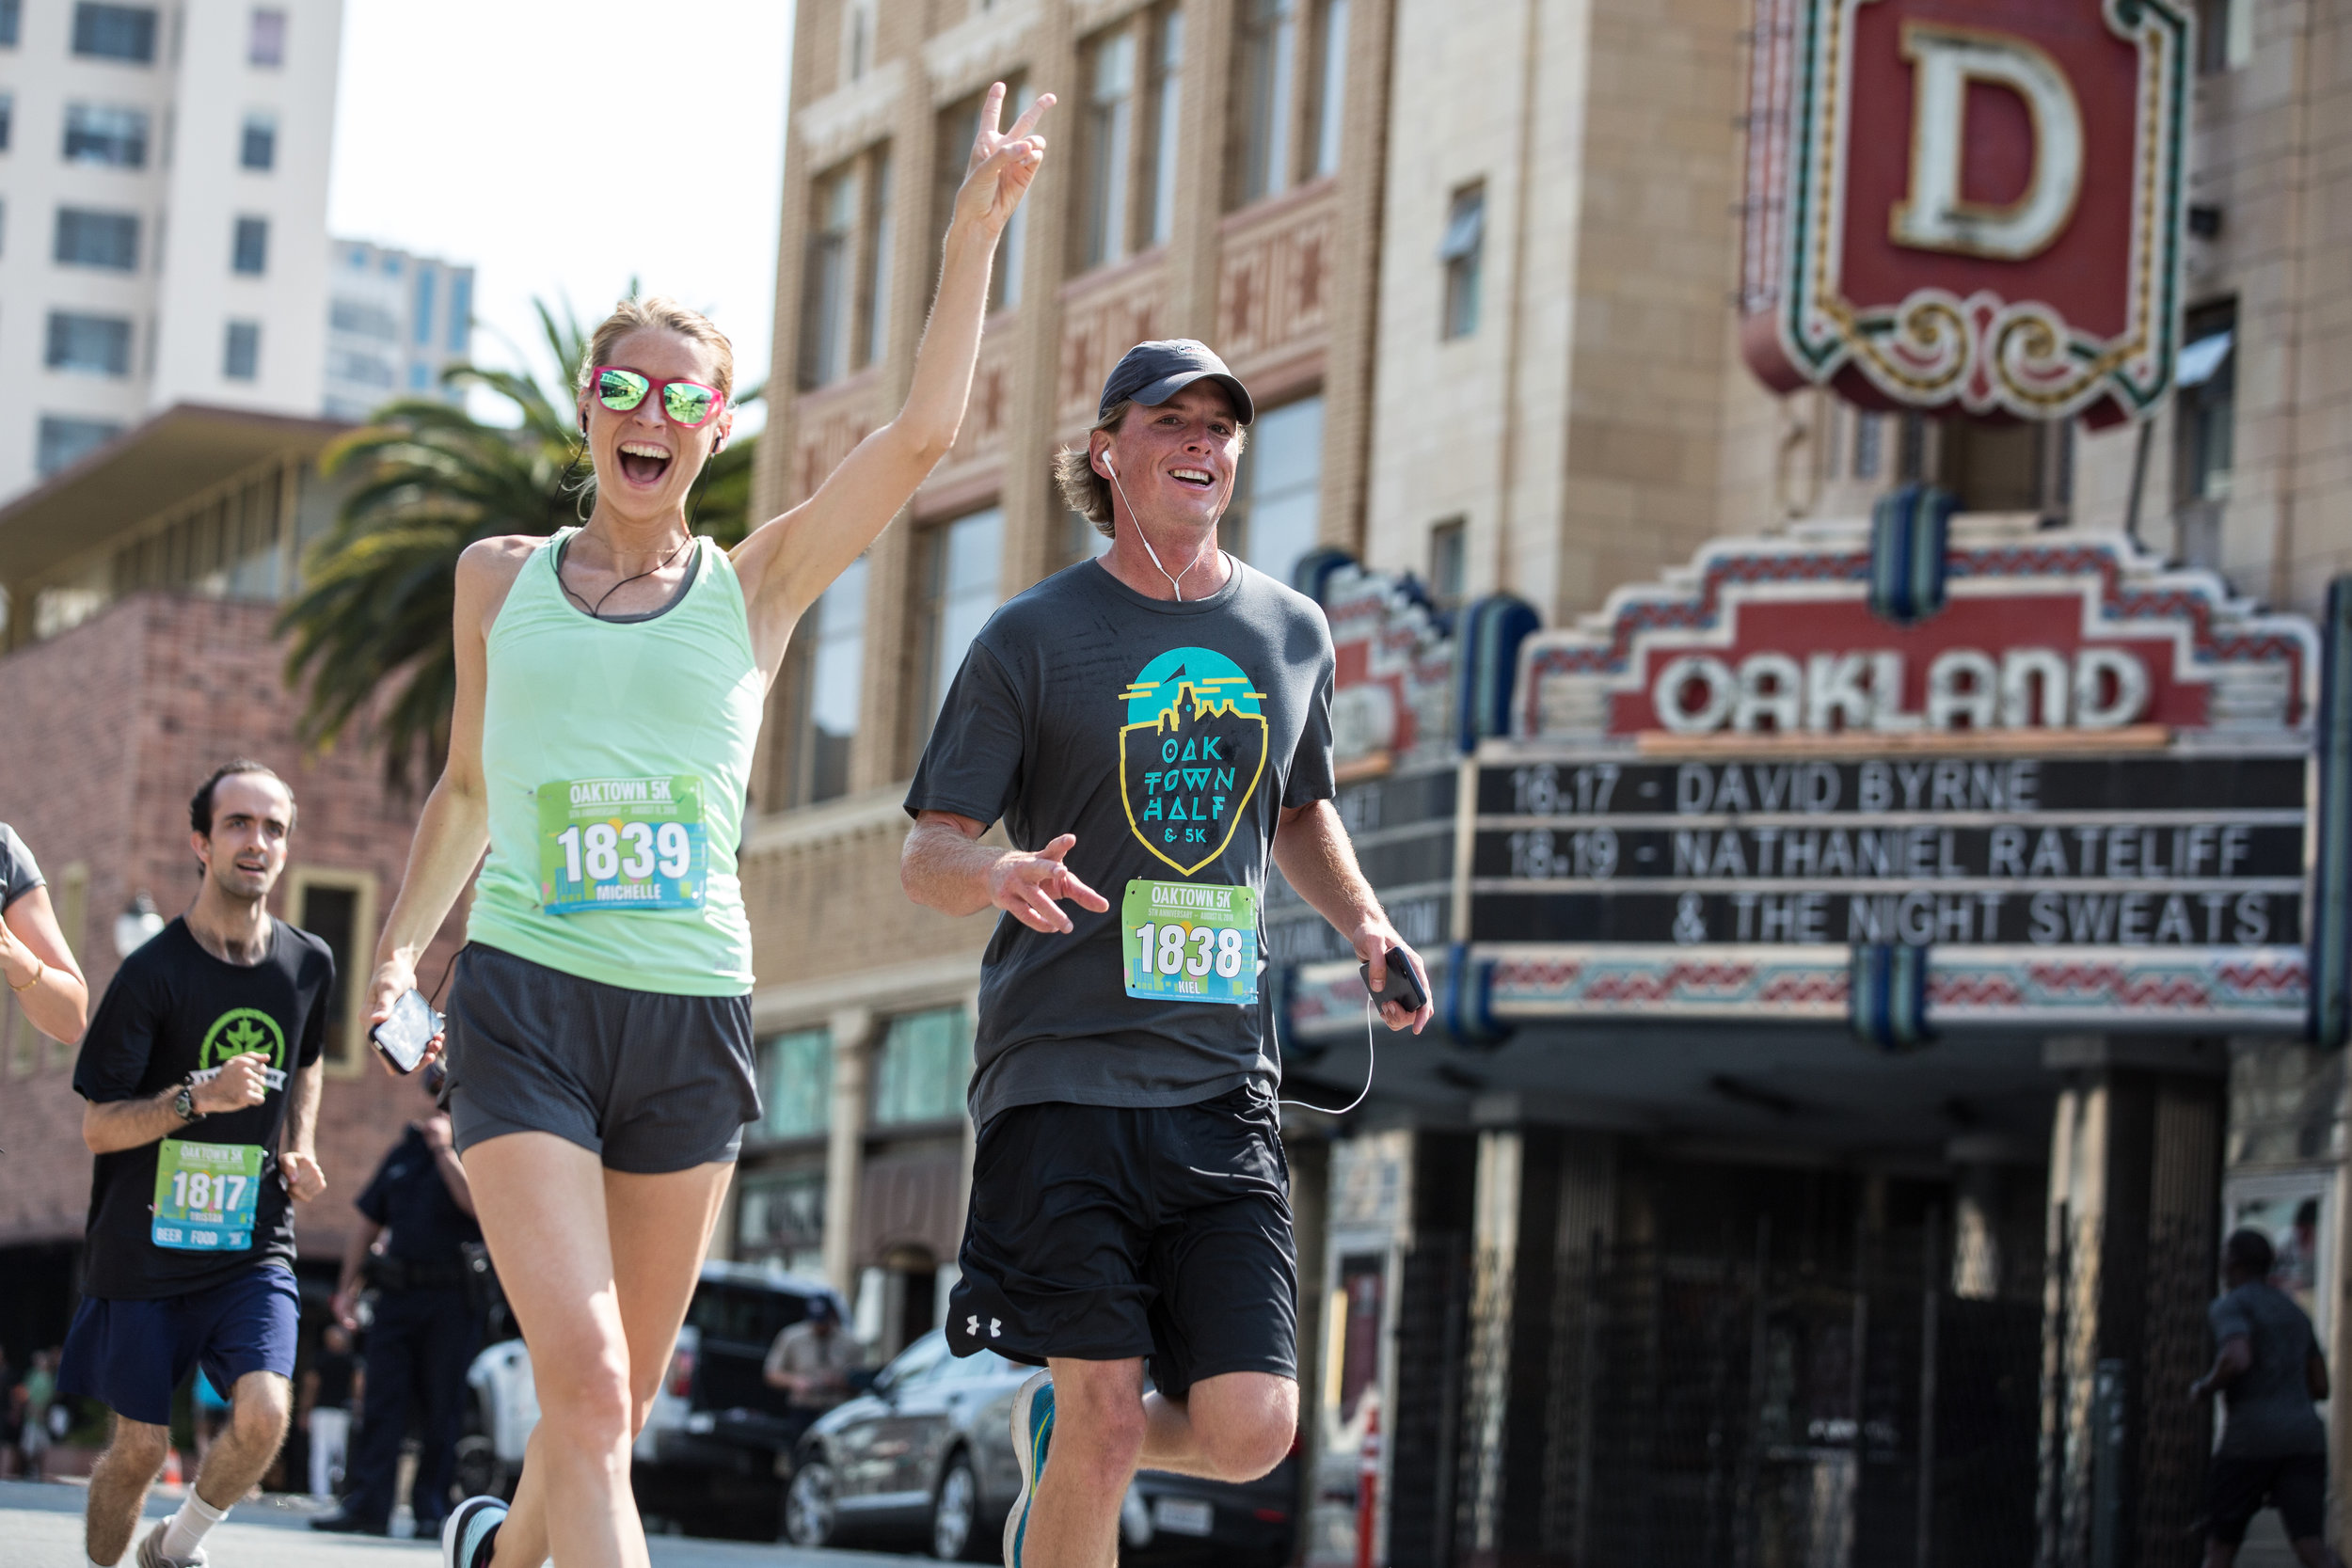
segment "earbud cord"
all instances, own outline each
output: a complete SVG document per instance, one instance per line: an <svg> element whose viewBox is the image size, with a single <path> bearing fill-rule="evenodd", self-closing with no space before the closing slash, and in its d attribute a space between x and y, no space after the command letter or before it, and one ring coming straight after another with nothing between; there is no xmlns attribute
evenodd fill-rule
<svg viewBox="0 0 2352 1568"><path fill-rule="evenodd" d="M1195 568L1206 553L1205 546L1196 556L1184 574L1169 575L1152 546L1147 534L1141 528L1131 500L1124 496L1123 485L1106 457L1104 466L1120 493L1121 499L1127 503L1131 520L1135 522L1137 537L1143 544L1155 567L1170 581L1177 602L1183 603L1180 578Z"/></svg>
<svg viewBox="0 0 2352 1568"><path fill-rule="evenodd" d="M1276 1104L1296 1106L1331 1116L1345 1116L1361 1104L1368 1096L1376 1065L1376 1051L1373 1022L1373 1000L1368 993L1365 1003L1368 1062L1365 1083L1359 1095L1345 1106L1334 1109L1297 1100L1279 1099ZM1271 1031L1273 1020L1269 1011L1269 1027ZM1276 1043L1279 1053L1279 1044L1278 1034Z"/></svg>

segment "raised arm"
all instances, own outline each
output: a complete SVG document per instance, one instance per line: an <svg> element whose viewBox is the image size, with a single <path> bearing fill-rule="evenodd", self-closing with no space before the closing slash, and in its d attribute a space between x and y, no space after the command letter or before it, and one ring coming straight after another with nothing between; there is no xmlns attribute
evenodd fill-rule
<svg viewBox="0 0 2352 1568"><path fill-rule="evenodd" d="M895 420L866 437L806 501L755 530L732 554L752 608L755 639L771 673L792 625L821 592L871 544L955 441L968 400L989 293L989 277L998 239L1042 162L1046 141L1031 133L1055 96L1041 94L1006 134L998 131L1006 87L993 85L980 113L980 127L948 227L938 291L917 356L906 402Z"/></svg>

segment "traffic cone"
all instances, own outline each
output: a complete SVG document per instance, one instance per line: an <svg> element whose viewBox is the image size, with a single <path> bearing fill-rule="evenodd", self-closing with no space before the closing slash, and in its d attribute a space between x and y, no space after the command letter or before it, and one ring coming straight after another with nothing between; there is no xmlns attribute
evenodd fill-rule
<svg viewBox="0 0 2352 1568"><path fill-rule="evenodd" d="M183 1484L183 1480L180 1454L176 1448L168 1449L161 1478L162 1485L177 1487Z"/></svg>

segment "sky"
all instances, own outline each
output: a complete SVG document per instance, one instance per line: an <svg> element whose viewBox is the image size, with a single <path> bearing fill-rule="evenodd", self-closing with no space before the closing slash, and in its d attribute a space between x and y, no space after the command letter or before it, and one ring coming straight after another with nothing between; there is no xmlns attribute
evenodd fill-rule
<svg viewBox="0 0 2352 1568"><path fill-rule="evenodd" d="M344 0L342 57L328 204L329 231L475 266L476 359L514 365L510 342L524 345L531 368L546 374L532 300L567 298L590 325L638 278L646 293L664 293L711 315L734 341L739 387L765 378L770 355L774 266L793 11L790 0L700 0L690 8L645 4L642 0Z"/></svg>

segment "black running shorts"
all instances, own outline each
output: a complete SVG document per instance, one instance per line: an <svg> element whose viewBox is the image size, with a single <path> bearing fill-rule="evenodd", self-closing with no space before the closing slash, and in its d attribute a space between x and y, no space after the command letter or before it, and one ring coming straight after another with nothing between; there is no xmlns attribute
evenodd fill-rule
<svg viewBox="0 0 2352 1568"><path fill-rule="evenodd" d="M2207 1533L2211 1539L2233 1545L2242 1544L2254 1515L2266 1505L2278 1509L2289 1542L2322 1538L2324 1528L2328 1468L2325 1453L2273 1457L2236 1457L2217 1454L2209 1462Z"/></svg>
<svg viewBox="0 0 2352 1568"><path fill-rule="evenodd" d="M1040 1365L1056 1356L1099 1361L1150 1356L1153 1380L1164 1395L1180 1399L1200 1380L1243 1370L1296 1376L1296 1266L1286 1164L1272 1097L1247 1085L1210 1101L1175 1107L1133 1109L1063 1103L1018 1105L993 1117L978 1132L970 1208L946 1334L956 1355L989 1349L1018 1362Z"/></svg>
<svg viewBox="0 0 2352 1568"><path fill-rule="evenodd" d="M461 1155L479 1142L515 1132L548 1132L598 1154L607 1169L657 1175L736 1159L743 1125L760 1116L748 997L687 996L630 990L580 977L477 943L460 954L450 995L446 1047L449 1073L442 1101L452 1113L454 1145Z"/></svg>

